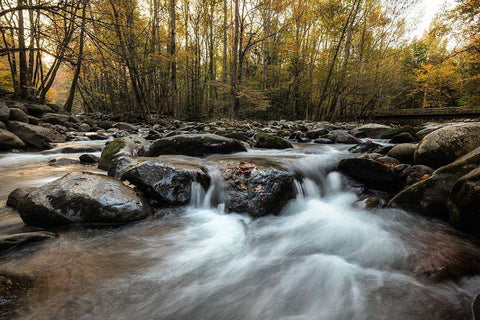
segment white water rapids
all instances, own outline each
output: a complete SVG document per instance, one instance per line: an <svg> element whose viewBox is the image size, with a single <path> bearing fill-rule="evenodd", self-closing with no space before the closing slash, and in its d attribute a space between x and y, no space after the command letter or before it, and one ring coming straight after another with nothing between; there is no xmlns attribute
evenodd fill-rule
<svg viewBox="0 0 480 320"><path fill-rule="evenodd" d="M349 320L472 319L470 304L480 285L480 277L465 277L458 281L433 282L415 275L414 269L427 254L441 246L468 247L469 243L447 226L393 209L377 209L372 212L352 207L357 198L354 188L340 174L331 171L341 158L348 156L345 146L319 146L314 144L288 151L250 151L246 154L208 157L209 165L226 160L241 159L274 162L296 174L297 197L286 206L280 215L254 219L242 214L226 213L223 205L222 180L217 167L210 167L212 182L209 191L194 184L191 204L185 207L160 209L154 217L137 223L114 227L75 227L57 230L59 238L34 249L26 249L1 258L0 263L3 270L33 275L38 279L37 286L19 310L19 319L296 319ZM8 193L17 186L40 185L71 170L99 171L95 168L78 165L58 168L48 167L45 162L54 155L2 154L0 158L0 207L4 205ZM0 213L0 231L22 226L15 211L1 208Z"/></svg>

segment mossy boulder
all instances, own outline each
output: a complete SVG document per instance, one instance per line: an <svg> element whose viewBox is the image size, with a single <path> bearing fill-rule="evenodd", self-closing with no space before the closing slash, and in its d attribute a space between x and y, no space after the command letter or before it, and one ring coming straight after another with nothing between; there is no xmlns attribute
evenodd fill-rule
<svg viewBox="0 0 480 320"><path fill-rule="evenodd" d="M249 140L249 137L243 133L234 131L217 131L216 134L217 134L224 137L241 141L246 142L250 141Z"/></svg>
<svg viewBox="0 0 480 320"><path fill-rule="evenodd" d="M439 129L425 136L421 141L415 153L414 158L415 164L421 164L429 166L433 168L438 168L446 165L454 161L459 157L467 153L480 146L480 125L479 121L474 123L470 123L447 126Z"/></svg>
<svg viewBox="0 0 480 320"><path fill-rule="evenodd" d="M394 158L398 160L402 163L413 164L414 160L414 154L418 146L417 144L411 143L403 143L395 146L389 151L387 155Z"/></svg>
<svg viewBox="0 0 480 320"><path fill-rule="evenodd" d="M40 227L49 227L74 223L123 223L142 219L151 214L151 208L141 195L117 180L107 176L83 172L74 172L34 190L19 201L17 209L25 224Z"/></svg>
<svg viewBox="0 0 480 320"><path fill-rule="evenodd" d="M135 135L130 135L122 137L116 138L106 144L102 151L99 162L98 167L100 169L108 171L111 165L112 161L115 157L124 156L136 156L145 154L145 149L149 147L149 142L139 136Z"/></svg>
<svg viewBox="0 0 480 320"><path fill-rule="evenodd" d="M401 208L405 210L427 216L431 216L443 219L448 220L448 213L446 209L446 201L455 185L460 178L474 169L480 164L480 147L479 147L448 165L440 168L433 172L432 176L416 183L406 188L393 197L387 205Z"/></svg>
<svg viewBox="0 0 480 320"><path fill-rule="evenodd" d="M396 136L403 133L408 133L415 137L416 137L416 134L417 130L410 126L401 126L389 130L382 134L380 138L383 139L391 139Z"/></svg>
<svg viewBox="0 0 480 320"><path fill-rule="evenodd" d="M282 149L293 148L292 144L287 140L278 136L265 133L257 133L255 136L255 145L253 145L257 148L274 149Z"/></svg>
<svg viewBox="0 0 480 320"><path fill-rule="evenodd" d="M408 132L403 132L396 135L390 139L389 143L397 144L398 143L412 143L417 141L417 137Z"/></svg>
<svg viewBox="0 0 480 320"><path fill-rule="evenodd" d="M201 157L213 154L228 154L236 152L243 152L247 151L244 145L239 140L224 137L214 134L181 134L157 140L152 144L147 153L147 156L153 157L161 155L183 155Z"/></svg>

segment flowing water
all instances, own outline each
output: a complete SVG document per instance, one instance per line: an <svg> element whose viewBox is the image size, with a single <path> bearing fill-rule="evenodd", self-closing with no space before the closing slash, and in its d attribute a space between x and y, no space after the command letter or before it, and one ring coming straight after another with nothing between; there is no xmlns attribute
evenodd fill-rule
<svg viewBox="0 0 480 320"><path fill-rule="evenodd" d="M19 306L18 319L319 319L323 320L374 319L472 319L470 304L480 287L480 277L465 277L457 281L435 282L415 275L423 261L446 247L452 252L476 249L471 243L442 223L424 219L393 209L378 209L370 212L352 207L358 189L333 170L340 159L348 156L347 146L323 146L308 144L285 151L258 151L226 156L214 156L198 161L207 167L212 177L211 189L205 190L193 183L191 204L183 207L157 210L154 216L141 222L115 227L73 227L57 229L58 239L2 257L0 261L1 270L32 275L37 279L33 293ZM297 197L286 206L280 215L254 219L242 214L225 213L223 187L219 166L242 160L285 168L295 174ZM78 165L63 167L49 167L46 162L59 154L0 154L0 231L8 233L24 227L14 210L3 208L9 192L19 186L38 186L74 170L98 171L95 167ZM191 162L188 158L175 157L175 161Z"/></svg>

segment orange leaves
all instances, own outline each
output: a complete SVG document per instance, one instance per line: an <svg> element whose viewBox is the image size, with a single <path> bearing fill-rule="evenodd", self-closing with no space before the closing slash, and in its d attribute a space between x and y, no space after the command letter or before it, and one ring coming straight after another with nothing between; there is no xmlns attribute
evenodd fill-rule
<svg viewBox="0 0 480 320"><path fill-rule="evenodd" d="M256 165L252 162L240 162L240 164L233 169L235 173L236 174L242 177L243 177L247 178L251 176L251 174L257 170L257 169Z"/></svg>
<svg viewBox="0 0 480 320"><path fill-rule="evenodd" d="M423 176L416 179L417 181L417 182L425 180L431 177L432 176L428 174L424 174Z"/></svg>

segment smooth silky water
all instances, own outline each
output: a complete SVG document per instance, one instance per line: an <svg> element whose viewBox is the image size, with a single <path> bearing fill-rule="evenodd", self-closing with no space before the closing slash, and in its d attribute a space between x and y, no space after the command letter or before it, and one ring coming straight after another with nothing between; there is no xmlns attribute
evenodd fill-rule
<svg viewBox="0 0 480 320"><path fill-rule="evenodd" d="M325 146L305 144L286 151L270 151L252 150L247 153L224 156L212 156L195 162L205 165L212 177L211 189L205 190L193 183L191 204L183 207L161 209L152 217L140 222L115 227L79 226L57 229L58 239L2 257L0 263L3 271L32 275L37 279L32 294L19 305L18 319L285 319L358 320L383 319L387 320L426 319L472 319L470 304L480 285L480 277L466 277L458 281L433 282L415 275L415 269L423 259L440 248L448 247L452 250L476 249L448 226L392 209L363 210L352 207L358 190L333 170L340 159L349 156L346 146ZM237 163L241 160L284 168L295 174L296 198L287 205L280 215L254 219L242 214L225 213L223 187L219 166L226 163ZM46 162L53 157L78 157L78 155L26 153L0 154L0 230L24 229L23 224L15 212L4 207L8 193L18 186L39 186L72 171L80 170L98 172L97 167L77 165L62 167L49 167ZM174 156L174 161L187 162L192 158Z"/></svg>

